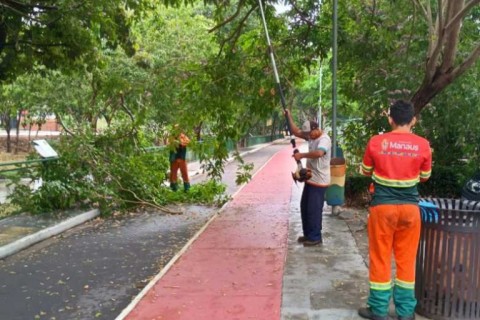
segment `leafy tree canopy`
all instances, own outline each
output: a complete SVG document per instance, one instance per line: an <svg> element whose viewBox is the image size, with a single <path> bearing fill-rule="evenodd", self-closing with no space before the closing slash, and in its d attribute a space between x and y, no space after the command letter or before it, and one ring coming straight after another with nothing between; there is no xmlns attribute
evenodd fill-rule
<svg viewBox="0 0 480 320"><path fill-rule="evenodd" d="M87 61L96 55L96 49L100 41L113 48L121 44L129 54L134 53L129 40L129 26L145 10L152 7L152 1L146 0L125 0L105 1L87 0L83 1L61 0L46 0L42 1L24 0L1 0L0 5L0 80L14 79L17 75L29 70L36 64L44 65L50 68L57 68L62 66L71 65L81 61Z"/></svg>

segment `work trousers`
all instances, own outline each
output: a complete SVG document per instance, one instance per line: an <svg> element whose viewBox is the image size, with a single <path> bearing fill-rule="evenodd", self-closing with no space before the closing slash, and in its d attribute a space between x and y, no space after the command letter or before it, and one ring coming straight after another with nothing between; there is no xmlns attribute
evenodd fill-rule
<svg viewBox="0 0 480 320"><path fill-rule="evenodd" d="M315 241L322 240L321 229L322 231L322 218L324 201L325 193L327 188L325 187L314 186L306 183L303 190L300 204L302 225L303 233L306 238L311 241Z"/></svg>
<svg viewBox="0 0 480 320"><path fill-rule="evenodd" d="M388 315L389 302L392 294L391 260L393 252L396 266L396 276L393 287L393 298L397 315L402 317L414 314L416 303L414 292L415 280L415 263L420 234L421 221L419 207L414 204L384 204L371 207L368 219L369 252L370 262L369 276L370 284L370 294L367 303L375 314L382 316Z"/></svg>
<svg viewBox="0 0 480 320"><path fill-rule="evenodd" d="M170 169L170 182L172 183L176 183L178 178L178 170L180 169L181 174L183 181L183 183L189 183L187 164L185 159L178 158L171 162Z"/></svg>

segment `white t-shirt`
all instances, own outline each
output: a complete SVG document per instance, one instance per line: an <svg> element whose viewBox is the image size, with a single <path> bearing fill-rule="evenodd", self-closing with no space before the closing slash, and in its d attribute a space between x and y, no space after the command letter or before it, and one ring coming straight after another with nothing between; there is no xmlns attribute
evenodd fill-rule
<svg viewBox="0 0 480 320"><path fill-rule="evenodd" d="M319 138L312 140L308 140L309 152L317 150L322 150L326 153L321 157L313 159L307 158L306 165L307 168L311 169L312 173L312 178L305 182L313 185L322 186L328 186L330 183L330 171L331 149L331 140L329 136L324 132Z"/></svg>

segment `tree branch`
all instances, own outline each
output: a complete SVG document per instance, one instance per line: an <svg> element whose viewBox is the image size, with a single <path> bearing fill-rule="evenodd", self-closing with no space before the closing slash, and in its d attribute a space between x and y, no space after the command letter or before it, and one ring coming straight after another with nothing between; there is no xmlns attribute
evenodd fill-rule
<svg viewBox="0 0 480 320"><path fill-rule="evenodd" d="M233 45L237 40L241 34L241 30L242 30L245 23L245 22L251 14L257 7L258 6L253 6L240 21L238 25L233 31L228 38L224 39L221 44L219 52L217 56L220 56L221 52L223 52L223 49L226 43L230 41L231 41Z"/></svg>
<svg viewBox="0 0 480 320"><path fill-rule="evenodd" d="M443 7L442 0L437 0L438 13L437 16L437 22L435 28L435 29L438 35L443 28L444 24L443 10L441 10Z"/></svg>
<svg viewBox="0 0 480 320"><path fill-rule="evenodd" d="M60 116L58 113L55 113L56 118L59 123L63 129L64 129L66 133L72 136L75 136L75 134L65 125Z"/></svg>
<svg viewBox="0 0 480 320"><path fill-rule="evenodd" d="M125 104L125 98L123 94L120 94L120 105L124 110L127 114L131 120L132 124L136 123L135 122L135 118L133 114L130 110Z"/></svg>
<svg viewBox="0 0 480 320"><path fill-rule="evenodd" d="M463 9L458 12L448 23L445 27L445 32L449 32L448 31L454 24L459 23L462 18L466 15L468 11L472 9L475 5L480 4L480 0L470 0L463 8ZM457 1L459 0L454 0Z"/></svg>
<svg viewBox="0 0 480 320"><path fill-rule="evenodd" d="M307 16L309 15L300 9L298 7L295 1L291 0L290 3L295 11L299 14L300 18L300 20L305 22L306 23L310 26L315 26L315 23L304 17L309 17Z"/></svg>
<svg viewBox="0 0 480 320"><path fill-rule="evenodd" d="M461 20L455 20L458 22L455 24L451 24L449 21L448 25L453 25L448 29L441 30L441 34L445 34L444 44L445 44L443 52L443 60L441 66L441 72L445 73L453 67L455 59L457 53L458 43L458 39L460 31L461 25ZM451 16L458 16L458 13L462 11L463 7L463 1L453 0L449 0L447 9L448 11L447 19L450 19Z"/></svg>
<svg viewBox="0 0 480 320"><path fill-rule="evenodd" d="M414 4L415 4L421 8L424 15L427 21L431 21L431 15L428 14L427 10L419 0L412 0Z"/></svg>
<svg viewBox="0 0 480 320"><path fill-rule="evenodd" d="M442 50L445 39L445 34L440 27L439 22L436 37L434 32L430 34L428 54L427 56L426 71L425 75L424 82L431 82L436 71L437 63L438 63L438 59ZM438 15L444 15L440 12L443 12L443 3L441 0L436 3L439 5L438 11Z"/></svg>
<svg viewBox="0 0 480 320"><path fill-rule="evenodd" d="M455 79L462 75L466 70L467 70L479 59L480 55L480 42L477 46L472 52L463 62L463 63L458 66L452 71L452 75L453 79Z"/></svg>
<svg viewBox="0 0 480 320"><path fill-rule="evenodd" d="M167 209L167 208L156 203L155 200L149 201L141 199L135 192L129 189L123 187L123 186L120 181L116 178L112 176L109 177L116 182L120 190L125 191L130 193L136 201L129 200L125 199L119 199L122 201L139 205L149 206L170 214L181 214L184 212L180 211L175 211Z"/></svg>
<svg viewBox="0 0 480 320"><path fill-rule="evenodd" d="M215 31L229 23L235 19L239 14L245 3L245 0L244 0L239 1L239 2L235 13L219 24L214 27L208 31L210 33Z"/></svg>

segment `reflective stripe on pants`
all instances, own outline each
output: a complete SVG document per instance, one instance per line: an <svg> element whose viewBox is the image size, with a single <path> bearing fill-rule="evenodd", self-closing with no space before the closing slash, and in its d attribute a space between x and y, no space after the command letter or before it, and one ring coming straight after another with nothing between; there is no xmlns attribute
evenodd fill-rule
<svg viewBox="0 0 480 320"><path fill-rule="evenodd" d="M384 204L371 207L368 222L369 249L370 263L369 275L370 285L370 294L368 303L374 313L384 316L388 311L388 304L391 294L391 258L393 253L395 258L396 268L395 291L404 293L394 296L397 313L401 316L413 315L416 302L414 295L415 273L415 263L420 233L421 221L419 207L414 204Z"/></svg>

